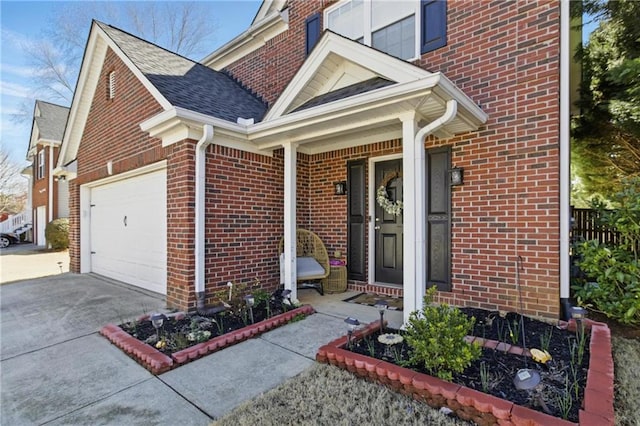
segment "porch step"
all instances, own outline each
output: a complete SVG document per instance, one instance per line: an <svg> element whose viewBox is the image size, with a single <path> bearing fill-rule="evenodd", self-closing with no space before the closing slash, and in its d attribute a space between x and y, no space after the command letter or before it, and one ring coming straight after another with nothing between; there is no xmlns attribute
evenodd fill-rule
<svg viewBox="0 0 640 426"><path fill-rule="evenodd" d="M33 224L29 223L21 227L14 230L14 233L18 235L21 235L32 229L32 225Z"/></svg>

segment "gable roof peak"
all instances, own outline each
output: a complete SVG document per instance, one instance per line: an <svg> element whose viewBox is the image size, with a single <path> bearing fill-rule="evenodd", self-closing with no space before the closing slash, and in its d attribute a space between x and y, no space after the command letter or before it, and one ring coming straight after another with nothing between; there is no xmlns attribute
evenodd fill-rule
<svg viewBox="0 0 640 426"><path fill-rule="evenodd" d="M412 64L342 36L329 30L325 30L305 61L283 92L266 115L265 120L270 120L286 114L299 108L303 105L308 105L309 101L327 94L345 89L344 93L352 93L347 88L359 87L363 89L372 90L379 87L380 81L387 81L395 83L404 83L428 77L434 74ZM372 86L366 81L377 81Z"/></svg>

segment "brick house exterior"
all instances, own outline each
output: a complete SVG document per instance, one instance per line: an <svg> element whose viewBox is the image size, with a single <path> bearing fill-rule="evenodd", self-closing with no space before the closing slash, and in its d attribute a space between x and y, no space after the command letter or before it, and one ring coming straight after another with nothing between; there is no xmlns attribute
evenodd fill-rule
<svg viewBox="0 0 640 426"><path fill-rule="evenodd" d="M67 165L77 165L77 173L70 173L71 269L76 272L96 271L91 239L101 231L91 229L92 198L103 186L161 170L166 176L165 277L167 306L194 310L197 291L215 292L229 282L260 282L268 290L279 286L278 242L285 235L286 287L295 291L295 252L292 234L298 226L318 233L329 251L347 253L350 289L405 296L405 312L420 306L426 285L438 285L441 302L513 311L518 305L518 283L522 289L524 313L557 319L566 294L563 273L565 234L561 219L564 200L561 196L563 181L568 175L560 162L566 148L562 128L562 20L565 14L559 1L514 2L416 1L411 23L417 28L428 21L429 6L442 7L445 25L442 43L423 54L424 37L415 42L420 54L403 61L332 32L329 15L350 2L294 1L263 2L250 29L183 73L169 73L167 62L186 60L111 27L94 21L58 165L63 175ZM391 218L397 229L400 281L392 283L379 279L378 270L388 259L377 257L386 240L377 228L381 215L374 199L385 166L399 168L404 196L403 219ZM449 187L449 172L452 167L464 169L464 183ZM333 183L347 181L348 196L335 196ZM199 179L198 154L203 152L204 170ZM110 97L110 76L115 76L115 96ZM414 138L425 129L434 128L415 143ZM205 183L199 196L197 179ZM433 205L446 203L442 213Z"/></svg>
<svg viewBox="0 0 640 426"><path fill-rule="evenodd" d="M31 136L26 159L32 163L28 175L30 187L29 191L30 199L27 204L32 208L33 242L39 246L46 246L45 229L47 224L55 219L68 217L68 182L55 178L53 172L58 159L64 129L67 119L69 108L38 100L35 104L33 118Z"/></svg>

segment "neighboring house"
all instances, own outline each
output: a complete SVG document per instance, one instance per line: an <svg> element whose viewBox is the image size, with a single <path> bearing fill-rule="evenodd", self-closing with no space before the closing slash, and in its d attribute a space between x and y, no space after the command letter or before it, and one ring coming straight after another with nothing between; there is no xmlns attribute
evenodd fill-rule
<svg viewBox="0 0 640 426"><path fill-rule="evenodd" d="M259 282L272 289L279 285L279 240L284 235L285 287L296 293L296 227L311 229L319 235L331 253L338 250L347 254L349 289L403 295L406 315L420 307L427 286L437 285L441 301L493 309L518 310L520 300L526 314L557 318L568 295L568 148L570 37L568 2L547 1L527 2L434 1L376 2L351 0L335 2L297 1L264 1L249 29L197 64L103 23L93 22L64 138L57 173L70 178L71 267L74 272L95 272L164 294L170 307L194 309L198 296L209 297L230 282ZM403 200L401 215L380 207ZM346 182L346 196L334 194L335 182ZM378 189L385 184L388 196L377 203ZM450 185L453 174L463 177L462 185Z"/></svg>
<svg viewBox="0 0 640 426"><path fill-rule="evenodd" d="M23 175L29 177L29 200L27 204L32 209L33 231L33 243L39 246L46 246L45 231L46 225L54 219L69 217L69 200L68 183L64 178L54 177L53 170L57 162L63 135L69 112L69 108L42 101L37 99L34 109L31 136L27 153L27 160L31 162L30 170L24 170Z"/></svg>

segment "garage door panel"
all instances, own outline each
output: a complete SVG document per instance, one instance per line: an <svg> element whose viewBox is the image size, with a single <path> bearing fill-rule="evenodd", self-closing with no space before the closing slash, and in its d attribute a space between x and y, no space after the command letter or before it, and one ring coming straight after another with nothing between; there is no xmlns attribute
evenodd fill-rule
<svg viewBox="0 0 640 426"><path fill-rule="evenodd" d="M166 294L166 170L139 176L93 188L91 195L91 233L92 271L116 279L154 291Z"/></svg>

